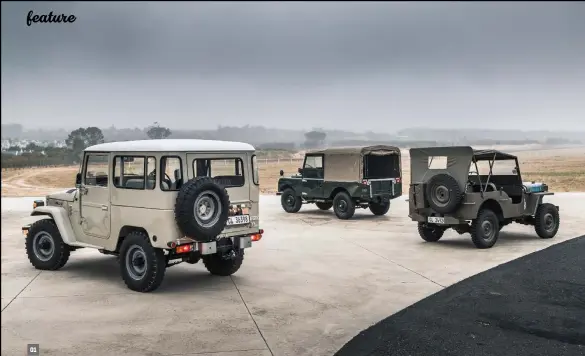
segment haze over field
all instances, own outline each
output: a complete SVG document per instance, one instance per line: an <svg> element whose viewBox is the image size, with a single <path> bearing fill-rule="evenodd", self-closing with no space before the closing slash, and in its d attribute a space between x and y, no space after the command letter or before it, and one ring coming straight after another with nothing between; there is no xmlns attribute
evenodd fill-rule
<svg viewBox="0 0 585 356"><path fill-rule="evenodd" d="M155 121L174 130L214 129L218 126L258 125L283 129L336 128L363 132L369 130L387 133L414 126L428 128L475 128L557 130L585 130L585 40L585 4L580 2L384 3L228 3L118 3L110 2L88 3L2 2L2 122L20 123L26 127L64 128L67 132L81 126L145 127ZM75 23L34 23L28 28L25 18L31 9L36 14L74 14Z"/></svg>

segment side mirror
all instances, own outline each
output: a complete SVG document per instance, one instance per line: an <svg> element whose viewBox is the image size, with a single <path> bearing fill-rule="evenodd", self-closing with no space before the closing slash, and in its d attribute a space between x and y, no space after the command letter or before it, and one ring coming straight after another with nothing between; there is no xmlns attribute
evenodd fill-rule
<svg viewBox="0 0 585 356"><path fill-rule="evenodd" d="M298 173L301 174L303 173L303 169L302 168L298 168Z"/></svg>
<svg viewBox="0 0 585 356"><path fill-rule="evenodd" d="M281 169L279 173L281 177L282 176L284 175L284 171Z"/></svg>
<svg viewBox="0 0 585 356"><path fill-rule="evenodd" d="M76 178L76 183L75 181L76 188L79 188L81 184L81 173L77 173Z"/></svg>

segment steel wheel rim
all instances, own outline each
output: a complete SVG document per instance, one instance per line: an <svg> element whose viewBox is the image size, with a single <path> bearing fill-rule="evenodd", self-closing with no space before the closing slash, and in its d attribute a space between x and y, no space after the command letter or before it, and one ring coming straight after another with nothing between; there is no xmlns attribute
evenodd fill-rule
<svg viewBox="0 0 585 356"><path fill-rule="evenodd" d="M53 256L55 248L53 237L49 233L45 231L41 231L36 234L33 239L33 252L38 260L45 262L49 261Z"/></svg>
<svg viewBox="0 0 585 356"><path fill-rule="evenodd" d="M447 205L450 199L450 193L448 188L442 185L438 185L433 187L432 192L432 198L436 205L443 206Z"/></svg>
<svg viewBox="0 0 585 356"><path fill-rule="evenodd" d="M214 191L208 190L202 193L197 199L194 204L194 215L197 223L203 227L209 227L215 225L219 220L221 209L220 210L221 203L218 195Z"/></svg>
<svg viewBox="0 0 585 356"><path fill-rule="evenodd" d="M337 206L339 211L344 212L346 212L347 208L347 202L343 199L342 199L338 202Z"/></svg>
<svg viewBox="0 0 585 356"><path fill-rule="evenodd" d="M147 261L146 254L141 246L136 245L132 245L128 250L126 254L126 266L128 273L132 279L137 280L141 280L146 273L147 268L146 259Z"/></svg>
<svg viewBox="0 0 585 356"><path fill-rule="evenodd" d="M483 235L484 240L491 240L495 235L495 231L494 226L492 222L488 220L481 222L481 227Z"/></svg>
<svg viewBox="0 0 585 356"><path fill-rule="evenodd" d="M553 231L556 227L556 222L554 216L550 213L546 213L544 216L544 224L545 230L549 232Z"/></svg>
<svg viewBox="0 0 585 356"><path fill-rule="evenodd" d="M292 207L294 206L295 200L292 194L288 194L288 195L285 200L287 206Z"/></svg>

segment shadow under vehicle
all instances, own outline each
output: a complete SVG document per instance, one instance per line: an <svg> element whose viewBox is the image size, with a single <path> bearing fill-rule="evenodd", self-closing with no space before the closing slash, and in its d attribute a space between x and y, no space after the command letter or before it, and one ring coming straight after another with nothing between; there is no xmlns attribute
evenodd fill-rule
<svg viewBox="0 0 585 356"><path fill-rule="evenodd" d="M390 201L402 195L401 172L401 153L399 148L383 145L375 146L334 148L312 151L305 155L303 167L298 170L299 174L289 177L283 177L284 171L280 171L281 177L278 182L277 195L281 195L281 204L284 210L289 213L295 213L299 211L302 205L314 203L320 210L328 210L333 207L334 212L339 219L349 219L353 217L356 208L369 208L374 215L385 215L390 207Z"/></svg>
<svg viewBox="0 0 585 356"><path fill-rule="evenodd" d="M496 243L501 228L513 222L534 226L537 235L542 238L553 238L559 229L559 207L543 201L544 196L553 194L544 183L522 182L517 156L494 150L475 150L468 146L434 147L410 149L411 169L411 183L409 189L409 216L413 221L417 221L419 234L425 241L434 242L439 240L447 229L451 228L460 234L470 233L473 242L477 248L490 248Z"/></svg>
<svg viewBox="0 0 585 356"><path fill-rule="evenodd" d="M35 201L31 215L43 218L22 228L26 241L26 252L32 265L39 270L58 270L66 264L72 251L81 248L94 248L102 253L118 256L120 272L128 288L135 291L148 292L155 290L162 283L166 268L181 262L194 264L201 260L212 275L228 276L238 271L243 262L245 249L252 247L252 242L261 240L263 231L259 226L259 180L254 147L244 143L223 141L164 139L104 143L86 148L76 182L76 187L63 192L48 195L45 200Z"/></svg>

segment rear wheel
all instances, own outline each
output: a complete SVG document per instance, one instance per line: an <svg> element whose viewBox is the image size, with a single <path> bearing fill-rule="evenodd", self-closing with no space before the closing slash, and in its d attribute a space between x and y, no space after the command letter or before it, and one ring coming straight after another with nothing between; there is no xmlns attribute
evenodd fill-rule
<svg viewBox="0 0 585 356"><path fill-rule="evenodd" d="M540 238L547 239L554 237L558 231L560 225L560 221L559 212L556 206L549 203L545 203L538 206L535 216L535 223L534 227L537 234Z"/></svg>
<svg viewBox="0 0 585 356"><path fill-rule="evenodd" d="M204 255L202 258L204 264L206 268L211 274L219 276L230 276L239 270L244 260L244 249L234 249L232 244L231 239L221 239L217 242L218 252L212 255Z"/></svg>
<svg viewBox="0 0 585 356"><path fill-rule="evenodd" d="M297 196L294 190L290 188L286 188L281 196L281 205L284 211L288 213L297 213L301 209L302 203L301 198Z"/></svg>
<svg viewBox="0 0 585 356"><path fill-rule="evenodd" d="M321 210L329 210L331 208L333 204L331 203L318 202L314 204Z"/></svg>
<svg viewBox="0 0 585 356"><path fill-rule="evenodd" d="M418 225L418 230L420 237L424 240L428 242L436 242L440 240L444 233L444 229L435 225L430 225L425 223L419 222Z"/></svg>
<svg viewBox="0 0 585 356"><path fill-rule="evenodd" d="M37 221L30 226L25 242L27 255L30 262L36 269L43 270L57 270L63 267L68 261L70 254L70 250L69 246L65 244L55 223L52 219L43 219Z"/></svg>
<svg viewBox="0 0 585 356"><path fill-rule="evenodd" d="M124 240L120 248L119 260L122 278L129 289L140 292L150 292L156 290L163 281L166 268L166 260L163 250L155 248L151 245L147 235L141 232L131 232Z"/></svg>
<svg viewBox="0 0 585 356"><path fill-rule="evenodd" d="M347 220L352 218L355 212L355 204L347 192L342 191L337 194L334 199L333 204L334 211L336 215L339 219Z"/></svg>
<svg viewBox="0 0 585 356"><path fill-rule="evenodd" d="M476 247L482 249L491 248L496 242L499 236L500 228L499 220L496 214L492 211L488 209L480 211L477 218L471 223L470 232L472 239L472 241Z"/></svg>
<svg viewBox="0 0 585 356"><path fill-rule="evenodd" d="M375 215L379 216L384 215L389 211L390 206L390 202L386 202L388 203L370 203L369 206L370 211Z"/></svg>

